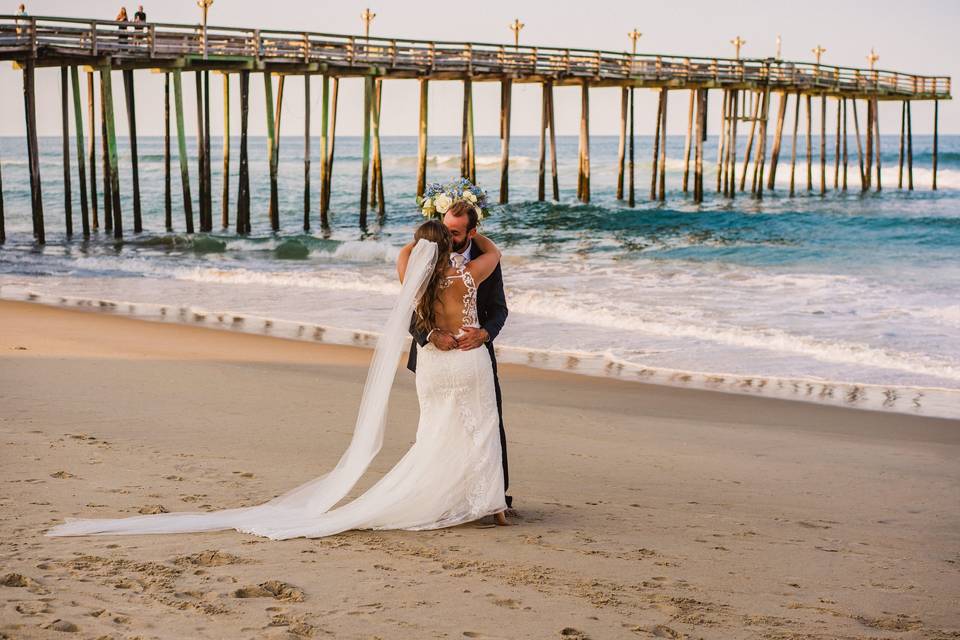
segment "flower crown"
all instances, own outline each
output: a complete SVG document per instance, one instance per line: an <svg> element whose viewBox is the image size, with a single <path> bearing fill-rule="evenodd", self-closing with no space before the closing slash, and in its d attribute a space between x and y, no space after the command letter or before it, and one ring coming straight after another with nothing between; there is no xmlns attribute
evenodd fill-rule
<svg viewBox="0 0 960 640"><path fill-rule="evenodd" d="M416 202L421 209L423 217L440 219L455 202L464 201L472 205L476 211L480 220L484 219L488 213L486 192L465 178L461 178L444 184L436 183L430 184L423 196L418 196Z"/></svg>

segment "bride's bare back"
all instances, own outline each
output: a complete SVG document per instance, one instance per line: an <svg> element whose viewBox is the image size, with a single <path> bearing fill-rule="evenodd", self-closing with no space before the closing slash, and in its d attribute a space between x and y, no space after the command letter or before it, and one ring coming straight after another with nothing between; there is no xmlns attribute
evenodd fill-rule
<svg viewBox="0 0 960 640"><path fill-rule="evenodd" d="M475 280L468 265L460 270L450 267L446 273L446 286L440 291L440 298L435 307L435 321L438 329L449 333L455 336L459 334L464 327L479 327L476 304L477 289Z"/></svg>

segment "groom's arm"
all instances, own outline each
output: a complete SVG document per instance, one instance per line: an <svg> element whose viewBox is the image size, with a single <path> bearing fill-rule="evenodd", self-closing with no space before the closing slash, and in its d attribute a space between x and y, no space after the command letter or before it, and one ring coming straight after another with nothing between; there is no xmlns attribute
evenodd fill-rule
<svg viewBox="0 0 960 640"><path fill-rule="evenodd" d="M490 290L490 298L487 306L488 310L488 314L481 326L486 331L489 336L489 341L493 341L502 329L507 319L508 313L504 291L501 266L499 264L488 279L488 286Z"/></svg>

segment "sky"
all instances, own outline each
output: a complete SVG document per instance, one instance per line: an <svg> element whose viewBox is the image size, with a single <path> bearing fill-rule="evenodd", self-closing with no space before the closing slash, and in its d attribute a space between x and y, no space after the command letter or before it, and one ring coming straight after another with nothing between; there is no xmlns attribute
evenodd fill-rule
<svg viewBox="0 0 960 640"><path fill-rule="evenodd" d="M344 34L362 33L361 12L367 7L377 14L370 33L386 37L510 43L514 37L508 26L517 17L526 25L521 34L522 44L626 51L630 47L627 32L636 27L642 34L637 53L719 56L733 56L730 39L738 35L744 38L743 57L766 57L775 54L777 34L781 35L783 59L812 61L811 49L818 44L826 48L823 63L864 67L871 46L880 54L878 67L902 72L957 77L960 70L960 41L955 32L960 20L960 3L955 0L877 0L867 3L844 0L807 0L801 3L752 0L651 2L647 0L544 0L461 2L454 0L271 0L214 0L209 24L266 29L292 29ZM416 81L399 80L384 82L381 135L416 135L419 92ZM432 82L429 109L430 135L459 135L462 91L460 82ZM162 134L163 75L143 71L136 74L138 134ZM8 63L0 67L0 117L0 135L24 135L22 76ZM121 5L113 0L35 0L26 2L31 15L113 18ZM40 135L60 135L59 70L43 69L37 71L37 109ZM541 91L537 85L513 85L512 135L538 135ZM619 92L615 87L591 90L590 134L611 136L619 132ZM362 130L362 79L341 80L337 135L359 135ZM476 135L498 134L499 84L474 83L474 106ZM194 0L145 1L149 21L196 23L201 15ZM303 79L289 77L284 94L283 135L302 135L304 107ZM579 123L579 88L556 88L555 100L557 135L577 135ZM651 89L636 93L637 134L651 135L656 117L656 93ZM266 133L262 78L255 74L251 76L250 135ZM684 134L686 126L687 95L672 91L668 108L668 133ZM951 101L940 104L940 133L960 133L960 109ZM211 76L212 135L222 134L221 77ZM918 135L932 132L932 103L917 103L913 109L913 129ZM898 103L881 104L881 134L899 133L900 111ZM195 131L194 78L185 77L184 92L188 132ZM118 132L126 132L121 79L117 72L114 79ZM231 120L235 136L239 121L238 82L233 76ZM319 133L319 78L313 79L313 134ZM720 99L711 99L711 132L717 131ZM9 12L15 12L17 2L9 2ZM125 5L132 16L137 4Z"/></svg>

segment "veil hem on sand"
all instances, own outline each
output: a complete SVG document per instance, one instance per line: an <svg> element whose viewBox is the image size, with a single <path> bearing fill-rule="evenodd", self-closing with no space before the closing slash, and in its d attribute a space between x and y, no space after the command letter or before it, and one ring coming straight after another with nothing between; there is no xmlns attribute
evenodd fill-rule
<svg viewBox="0 0 960 640"><path fill-rule="evenodd" d="M286 518L300 522L307 518L325 513L346 496L366 470L382 446L390 392L394 381L400 356L407 341L410 319L416 303L435 268L437 256L437 244L421 239L412 250L401 290L376 345L366 380L351 442L334 469L261 505L210 512L169 513L116 519L70 519L47 532L47 536L69 536L99 534L136 534L193 532L232 529L244 530L265 523L275 524Z"/></svg>

